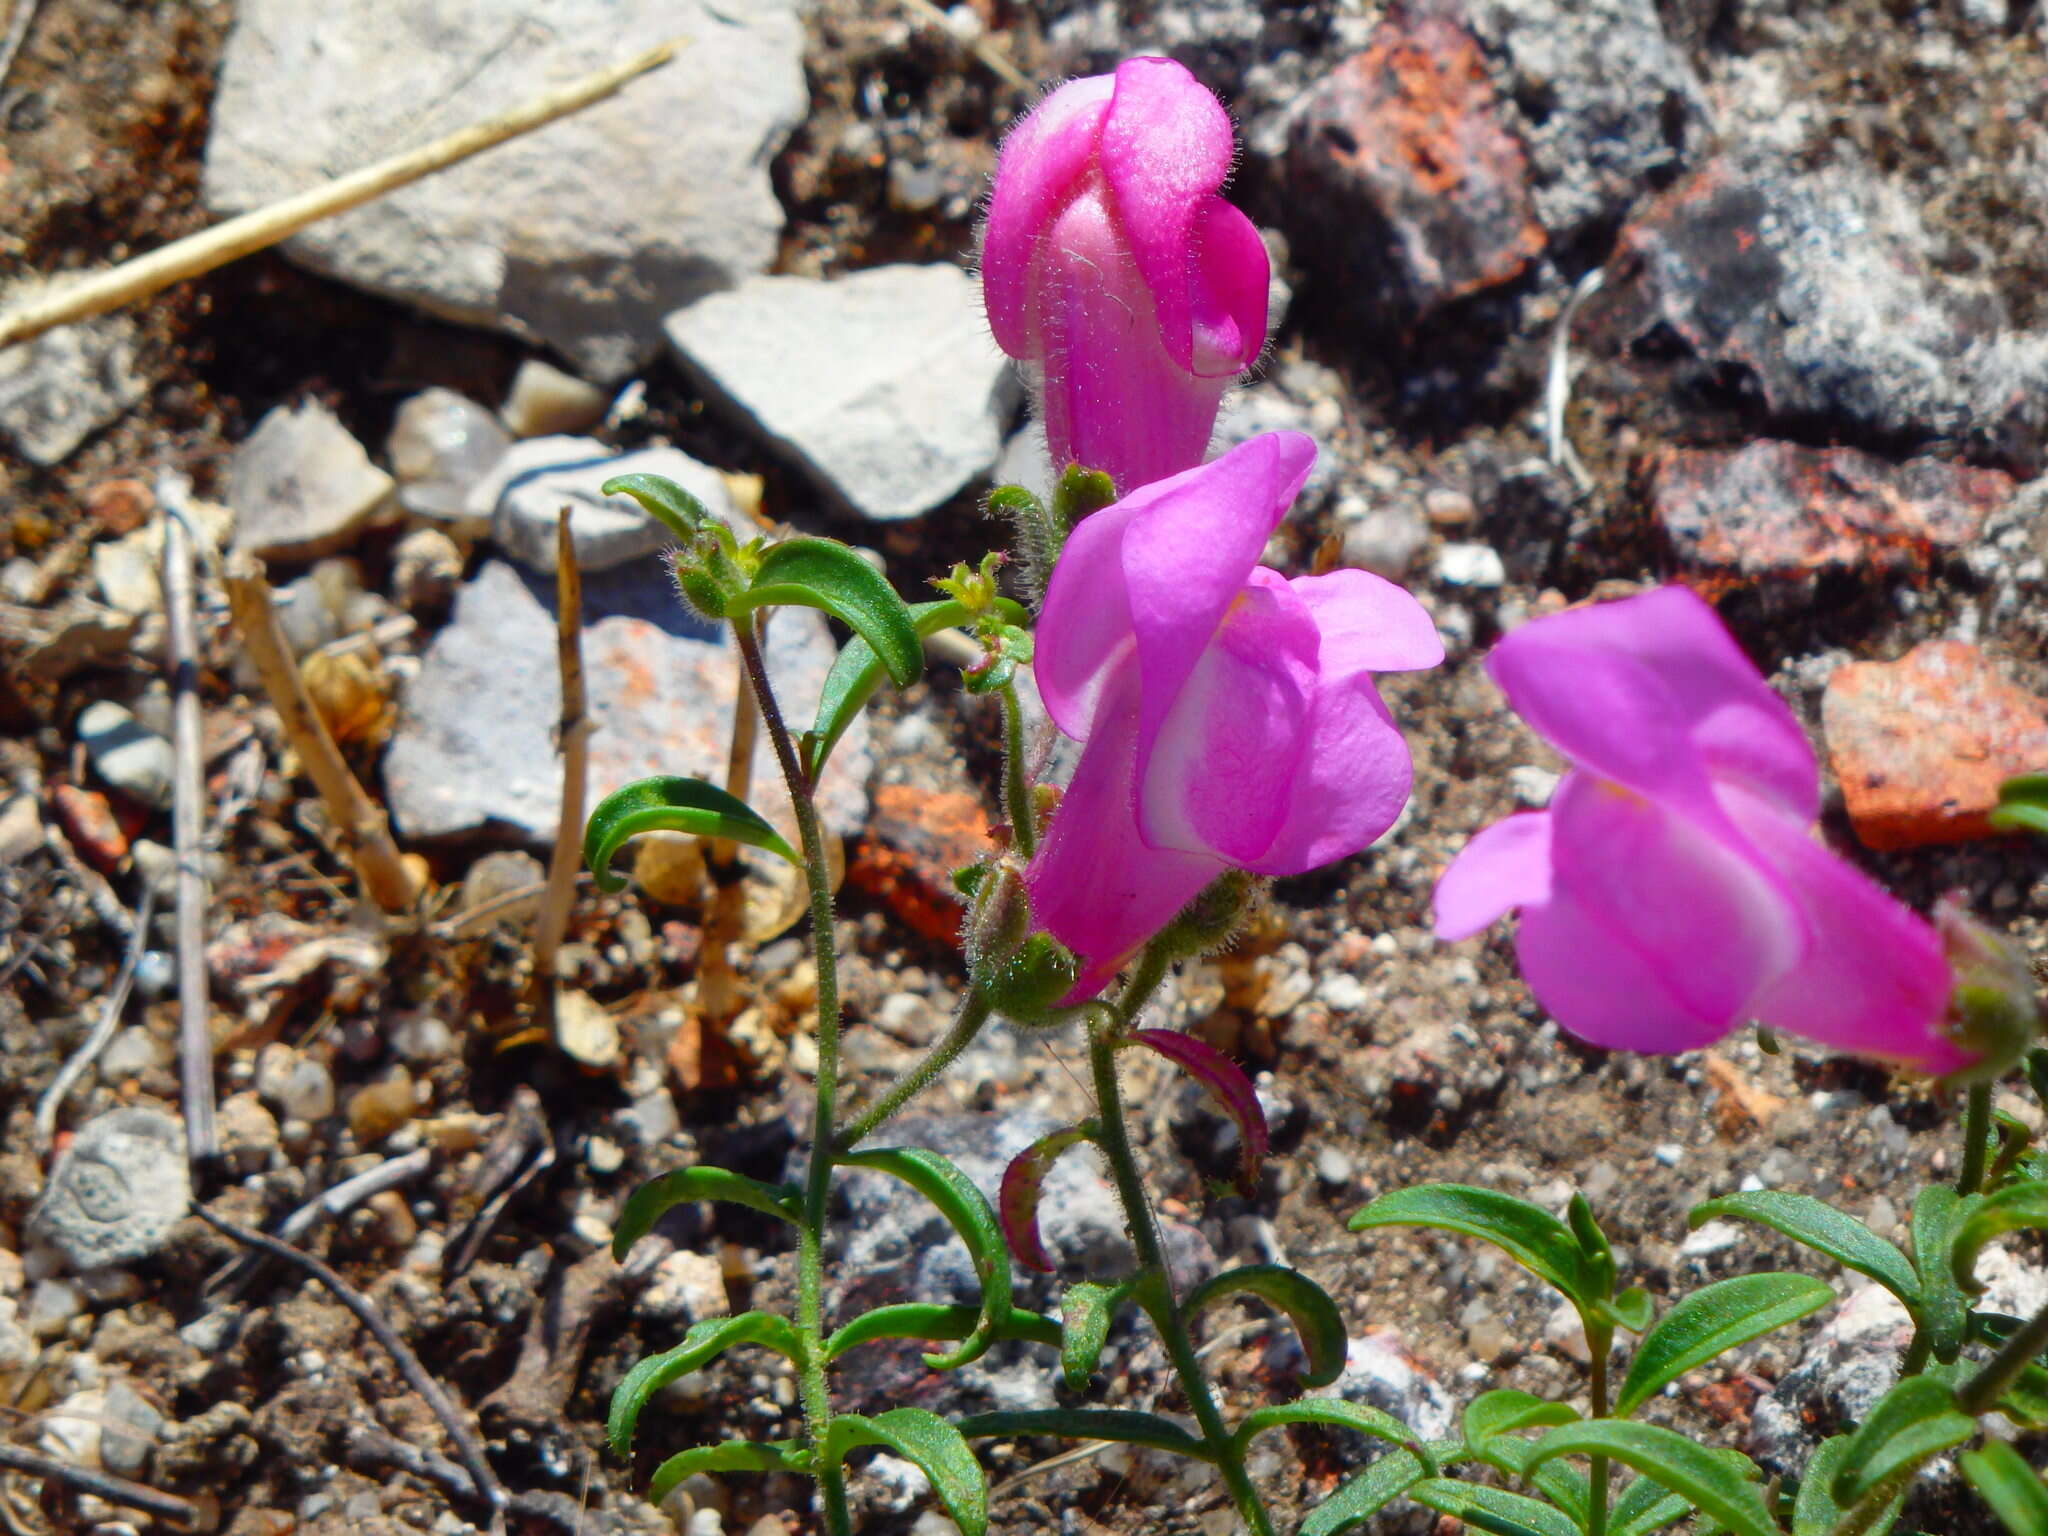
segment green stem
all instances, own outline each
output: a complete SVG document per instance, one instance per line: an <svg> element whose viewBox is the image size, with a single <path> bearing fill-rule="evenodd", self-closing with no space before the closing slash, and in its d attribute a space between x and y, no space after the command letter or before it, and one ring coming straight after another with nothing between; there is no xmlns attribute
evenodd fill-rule
<svg viewBox="0 0 2048 1536"><path fill-rule="evenodd" d="M1609 1416L1609 1371L1614 1329L1605 1323L1588 1321L1585 1328L1589 1350L1591 1374L1590 1388L1592 1417L1598 1419ZM1609 1512L1610 1461L1606 1455L1594 1454L1589 1457L1588 1536L1606 1536Z"/></svg>
<svg viewBox="0 0 2048 1536"><path fill-rule="evenodd" d="M837 1133L833 1149L839 1153L849 1151L874 1132L951 1065L979 1033L992 1012L991 1005L978 990L970 989L946 1035L933 1046L914 1068L896 1081L889 1089L850 1124Z"/></svg>
<svg viewBox="0 0 2048 1536"><path fill-rule="evenodd" d="M1828 1536L1864 1536L1885 1512L1904 1486L1917 1476L1923 1463L1915 1460L1881 1481L1868 1492L1863 1499L1842 1515Z"/></svg>
<svg viewBox="0 0 2048 1536"><path fill-rule="evenodd" d="M998 690L1002 713L1004 738L1004 800L1014 846L1022 858L1029 860L1037 851L1038 835L1032 787L1026 769L1022 712L1014 684L1006 683Z"/></svg>
<svg viewBox="0 0 2048 1536"><path fill-rule="evenodd" d="M1968 1088L1964 1132L1965 1141L1962 1164L1957 1183L1958 1191L1965 1196L1976 1193L1982 1185L1986 1168L1992 1094L1992 1086L1989 1082L1974 1084Z"/></svg>
<svg viewBox="0 0 2048 1536"><path fill-rule="evenodd" d="M2029 1364L2048 1349L2048 1307L2044 1309L2009 1337L1989 1362L1957 1389L1957 1398L1964 1411L1974 1416L1990 1410Z"/></svg>
<svg viewBox="0 0 2048 1536"><path fill-rule="evenodd" d="M834 1160L834 1115L839 1059L839 1006L831 882L819 818L792 741L771 687L750 617L733 623L742 661L788 789L797 824L809 890L816 976L817 1062L812 1150L806 1175L799 1243L797 1329L803 1346L799 1377L809 1445L822 1452L833 1418L826 1362L823 1316L823 1248ZM834 1536L850 1536L851 1524L842 1469L824 1463L821 1455L817 1473L827 1530Z"/></svg>
<svg viewBox="0 0 2048 1536"><path fill-rule="evenodd" d="M1091 1072L1099 1108L1100 1144L1109 1165L1139 1265L1139 1292L1150 1291L1155 1304L1148 1308L1208 1447L1213 1453L1238 1513L1253 1536L1273 1536L1272 1522L1245 1469L1242 1449L1227 1429L1189 1337L1157 1225L1144 1189L1126 1126L1115 1060L1118 1036L1163 977L1169 961L1149 946L1109 1019L1090 1017L1088 1031Z"/></svg>

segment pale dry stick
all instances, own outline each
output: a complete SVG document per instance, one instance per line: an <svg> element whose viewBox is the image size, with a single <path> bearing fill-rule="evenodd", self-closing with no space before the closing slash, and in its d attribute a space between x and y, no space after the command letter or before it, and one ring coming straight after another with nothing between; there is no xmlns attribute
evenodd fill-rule
<svg viewBox="0 0 2048 1536"><path fill-rule="evenodd" d="M1582 304L1601 288L1604 278L1603 269L1595 266L1582 277L1565 304L1554 329L1545 390L1545 433L1550 461L1569 473L1582 496L1595 488L1589 474L1570 441L1566 429L1566 416L1571 392L1570 329Z"/></svg>
<svg viewBox="0 0 2048 1536"><path fill-rule="evenodd" d="M409 1386L423 1399L446 1431L475 1487L476 1496L496 1511L507 1503L507 1493L490 1468L480 1439L459 1413L445 1391L366 1296L349 1285L338 1273L317 1257L279 1239L231 1222L195 1202L190 1209L200 1218L240 1244L279 1257L305 1270L350 1310L391 1357Z"/></svg>
<svg viewBox="0 0 2048 1536"><path fill-rule="evenodd" d="M1030 92L1033 83L1006 57L983 37L964 42L953 32L949 16L930 0L898 0L903 8L931 23L946 35L967 49L993 73L1019 91Z"/></svg>
<svg viewBox="0 0 2048 1536"><path fill-rule="evenodd" d="M397 1187L431 1170L436 1155L431 1148L424 1147L389 1159L361 1173L333 1185L293 1210L278 1227L275 1235L280 1241L296 1244L321 1220L339 1217L371 1197ZM259 1255L245 1255L210 1277L202 1289L215 1307L240 1294L265 1262Z"/></svg>
<svg viewBox="0 0 2048 1536"><path fill-rule="evenodd" d="M637 77L670 61L681 41L657 45L634 58L548 92L510 113L467 127L423 147L403 153L193 235L111 269L46 291L0 314L0 348L28 340L53 327L104 313L147 297L180 280L204 274L235 259L273 245L314 222L348 210L515 137L528 133L611 95Z"/></svg>
<svg viewBox="0 0 2048 1536"><path fill-rule="evenodd" d="M368 895L385 913L407 910L418 893L389 830L388 819L357 782L311 702L278 623L262 564L244 552L229 556L223 574L231 615L289 742L321 796Z"/></svg>
<svg viewBox="0 0 2048 1536"><path fill-rule="evenodd" d="M588 714L581 643L582 583L571 532L571 509L566 505L560 509L557 532L556 567L558 661L562 707L559 731L563 765L560 815L543 899L536 917L530 997L537 1015L553 1030L555 1018L556 960L567 926L581 862L581 846L588 778L588 744L595 727Z"/></svg>
<svg viewBox="0 0 2048 1536"><path fill-rule="evenodd" d="M182 477L168 472L159 479L157 494L165 509L160 580L166 612L166 663L173 699L175 902L175 942L180 1021L178 1051L188 1158L198 1164L218 1155L208 973L204 950L208 885L204 865L204 788L192 536L186 514L189 486Z"/></svg>
<svg viewBox="0 0 2048 1536"><path fill-rule="evenodd" d="M57 1117L72 1088L97 1059L115 1033L127 1001L147 943L148 929L155 903L155 886L146 881L134 928L123 963L106 997L100 1017L84 1043L65 1063L40 1100L34 1114L35 1146L39 1155L47 1151L54 1139Z"/></svg>
<svg viewBox="0 0 2048 1536"><path fill-rule="evenodd" d="M6 35L0 42L0 86L4 86L5 80L29 33L40 0L13 0Z"/></svg>

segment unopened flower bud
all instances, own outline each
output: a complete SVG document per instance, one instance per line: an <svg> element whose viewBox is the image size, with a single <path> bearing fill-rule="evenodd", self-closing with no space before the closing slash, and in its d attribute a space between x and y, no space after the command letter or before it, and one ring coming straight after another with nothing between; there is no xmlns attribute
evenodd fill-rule
<svg viewBox="0 0 2048 1536"><path fill-rule="evenodd" d="M1022 1027L1051 1027L1064 1021L1069 1014L1058 1006L1074 987L1081 970L1076 955L1046 933L1032 933L1009 958L986 969L979 984L983 994L996 1011Z"/></svg>
<svg viewBox="0 0 2048 1536"><path fill-rule="evenodd" d="M1950 1002L1949 1033L1957 1045L1976 1054L1974 1062L1947 1077L1950 1083L1988 1082L2002 1075L2033 1045L2041 1025L2039 998L2031 968L2023 951L2010 938L1971 915L1960 896L1952 893L1937 904L1933 921L1943 941L1955 983Z"/></svg>
<svg viewBox="0 0 2048 1536"><path fill-rule="evenodd" d="M1232 868L1209 883L1162 932L1161 938L1175 956L1196 956L1210 954L1226 946L1246 920L1261 883L1257 876L1243 870Z"/></svg>

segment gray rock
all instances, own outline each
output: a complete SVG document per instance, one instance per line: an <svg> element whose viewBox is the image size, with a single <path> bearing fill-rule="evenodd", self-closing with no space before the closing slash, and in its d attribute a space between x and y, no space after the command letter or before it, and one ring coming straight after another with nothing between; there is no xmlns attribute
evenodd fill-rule
<svg viewBox="0 0 2048 1536"><path fill-rule="evenodd" d="M556 525L561 507L571 508L571 533L579 564L586 571L604 570L659 551L675 541L669 532L628 496L605 497L598 488L614 476L629 473L657 474L677 482L716 515L731 520L734 511L719 473L671 447L620 455L592 439L556 436L516 443L471 491L469 516L488 521L494 543L531 569L550 576L555 568Z"/></svg>
<svg viewBox="0 0 2048 1536"><path fill-rule="evenodd" d="M1455 1404L1447 1391L1393 1329L1375 1326L1348 1343L1344 1370L1336 1383L1313 1396L1333 1397L1376 1408L1395 1417L1426 1441L1443 1438L1455 1424ZM1366 1441L1363 1436L1345 1436L1348 1444L1342 1452L1348 1464L1374 1459L1386 1449L1383 1443Z"/></svg>
<svg viewBox="0 0 2048 1536"><path fill-rule="evenodd" d="M537 358L522 361L500 413L504 424L514 436L522 438L579 433L587 430L604 418L611 398L603 391Z"/></svg>
<svg viewBox="0 0 2048 1536"><path fill-rule="evenodd" d="M126 1378L120 1378L107 1389L104 1407L104 1421L100 1427L100 1459L106 1470L116 1475L133 1479L142 1476L164 1424L164 1415L136 1391Z"/></svg>
<svg viewBox="0 0 2048 1536"><path fill-rule="evenodd" d="M211 110L204 192L214 212L241 212L523 104L536 95L664 41L688 39L677 62L579 113L294 236L285 250L306 266L443 316L550 342L587 378L620 379L650 350L657 320L677 306L764 269L774 257L783 218L769 181L769 164L807 110L798 6L791 0L505 0L429 0L396 8L361 0L325 7L311 29L303 0L249 0L237 8Z"/></svg>
<svg viewBox="0 0 2048 1536"><path fill-rule="evenodd" d="M560 770L554 740L560 707L552 581L492 559L461 589L450 623L436 635L404 697L402 714L384 764L386 788L397 824L407 839L446 838L498 827L537 844L553 839L559 814ZM729 636L686 609L662 565L650 560L585 578L583 656L593 721L589 788L592 802L628 782L661 772L723 780L738 664ZM808 724L834 650L823 618L807 609L777 610L768 627L767 661L784 713L793 722ZM821 787L821 809L833 829L848 834L865 824L868 758L865 721L857 721L836 750ZM772 820L788 816L779 774L764 738L755 757L753 805Z"/></svg>
<svg viewBox="0 0 2048 1536"><path fill-rule="evenodd" d="M1398 497L1376 507L1362 498L1346 498L1338 504L1341 534L1341 559L1345 565L1363 569L1395 582L1404 581L1431 536L1424 514L1409 500Z"/></svg>
<svg viewBox="0 0 2048 1536"><path fill-rule="evenodd" d="M914 516L940 504L994 466L1016 395L1015 376L988 332L978 286L966 272L947 264L878 267L829 282L797 277L757 278L728 293L714 295L668 317L667 334L678 355L702 382L861 514L883 520Z"/></svg>
<svg viewBox="0 0 2048 1536"><path fill-rule="evenodd" d="M462 528L471 489L495 466L513 439L492 411L456 391L436 387L413 396L400 405L386 449L401 505L410 513L476 536L483 530Z"/></svg>
<svg viewBox="0 0 2048 1536"><path fill-rule="evenodd" d="M362 446L325 407L308 400L295 408L277 407L265 415L249 438L235 451L228 474L228 503L236 513L235 547L266 559L311 560L346 547L374 515L387 508L394 487L391 477L371 463Z"/></svg>
<svg viewBox="0 0 2048 1536"><path fill-rule="evenodd" d="M1044 501L1050 498L1055 478L1050 460L1044 432L1037 423L1029 423L1007 440L991 475L993 485L1020 485Z"/></svg>
<svg viewBox="0 0 2048 1536"><path fill-rule="evenodd" d="M0 433L20 454L40 466L60 463L95 432L119 419L146 394L146 384L135 368L139 331L133 319L122 315L108 315L51 330L34 340L0 351ZM17 300L26 296L20 287L8 295Z"/></svg>
<svg viewBox="0 0 2048 1536"><path fill-rule="evenodd" d="M74 729L99 775L111 786L145 806L160 809L169 805L174 791L176 755L169 741L143 726L127 708L108 699L91 703L79 716Z"/></svg>
<svg viewBox="0 0 2048 1536"><path fill-rule="evenodd" d="M1712 125L1703 87L1679 47L1666 35L1655 0L1465 0L1465 20L1492 58L1511 125L1528 152L1535 209L1555 249L1620 216L1661 177L1699 159L1711 139Z"/></svg>
<svg viewBox="0 0 2048 1536"><path fill-rule="evenodd" d="M74 1272L146 1260L161 1250L190 1205L191 1189L182 1128L175 1118L154 1109L126 1108L109 1112L86 1124L58 1161L46 1189L31 1212L26 1226L31 1239L52 1246Z"/></svg>

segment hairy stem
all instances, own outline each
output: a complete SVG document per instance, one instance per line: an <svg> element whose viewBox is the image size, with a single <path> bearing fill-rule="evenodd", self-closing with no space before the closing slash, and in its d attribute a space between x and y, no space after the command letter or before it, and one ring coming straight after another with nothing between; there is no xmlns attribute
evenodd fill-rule
<svg viewBox="0 0 2048 1536"><path fill-rule="evenodd" d="M1845 1512L1828 1536L1865 1536L1886 1511L1894 1498L1920 1471L1922 1463L1915 1460L1879 1482L1862 1500Z"/></svg>
<svg viewBox="0 0 2048 1536"><path fill-rule="evenodd" d="M1901 1376L1917 1375L1923 1372L1931 1356L1931 1338L1924 1329L1916 1329L1901 1366Z"/></svg>
<svg viewBox="0 0 2048 1536"><path fill-rule="evenodd" d="M1965 1196L1976 1193L1983 1185L1987 1159L1987 1141L1989 1136L1992 1087L1989 1082L1970 1085L1967 1093L1963 1159L1957 1182L1958 1191Z"/></svg>
<svg viewBox="0 0 2048 1536"><path fill-rule="evenodd" d="M811 1156L806 1174L799 1244L797 1327L803 1346L799 1385L810 1445L821 1452L833 1419L826 1365L823 1317L823 1247L834 1159L834 1115L839 1059L839 1010L831 882L818 815L786 725L772 691L750 618L734 623L734 633L760 715L787 785L799 832L810 896L814 961L817 975L817 1063ZM850 1536L851 1525L842 1470L820 1458L817 1474L827 1527L832 1536Z"/></svg>
<svg viewBox="0 0 2048 1536"><path fill-rule="evenodd" d="M1030 860L1037 850L1038 835L1032 787L1026 770L1024 732L1021 706L1013 682L998 689L1003 721L1004 747L1003 783L1005 807L1014 847L1022 858Z"/></svg>
<svg viewBox="0 0 2048 1536"><path fill-rule="evenodd" d="M1957 1388L1957 1399L1965 1412L1976 1415L1990 1410L2028 1365L2048 1348L2048 1307L2011 1335L1992 1358L1973 1376Z"/></svg>
<svg viewBox="0 0 2048 1536"><path fill-rule="evenodd" d="M991 1014L991 1006L978 990L970 988L949 1030L910 1071L903 1075L878 1099L836 1135L834 1152L850 1151L892 1117L948 1067L977 1036Z"/></svg>
<svg viewBox="0 0 2048 1536"><path fill-rule="evenodd" d="M1115 1062L1117 1037L1163 978L1168 962L1155 948L1147 948L1110 1018L1091 1016L1088 1028L1091 1073L1099 1108L1101 1147L1110 1168L1139 1265L1139 1294L1152 1293L1149 1311L1207 1444L1213 1452L1231 1497L1247 1528L1257 1536L1273 1536L1272 1522L1244 1467L1243 1452L1226 1427L1186 1329L1161 1236L1144 1189L1129 1138Z"/></svg>

